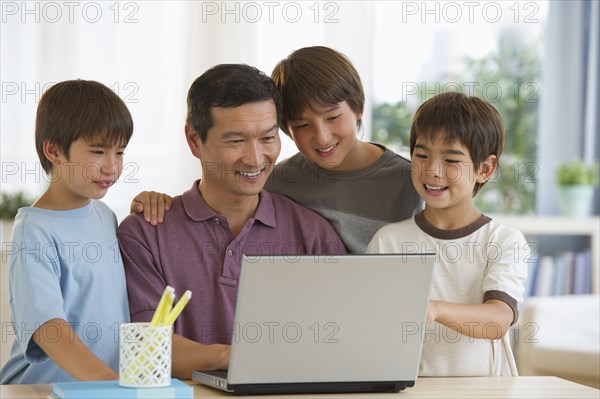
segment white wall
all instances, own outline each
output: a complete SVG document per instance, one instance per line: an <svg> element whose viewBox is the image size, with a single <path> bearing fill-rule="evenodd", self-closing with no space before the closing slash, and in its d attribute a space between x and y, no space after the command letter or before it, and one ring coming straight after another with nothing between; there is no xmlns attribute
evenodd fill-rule
<svg viewBox="0 0 600 399"><path fill-rule="evenodd" d="M2 77L1 132L2 191L24 189L34 196L44 191L46 178L39 165L34 145L34 127L36 107L43 89L52 82L77 78L97 80L112 87L126 102L134 118L134 134L126 153L126 165L120 182L104 198L121 219L128 213L130 199L141 190L157 190L176 195L187 189L200 174L200 163L190 154L183 136L187 90L195 78L212 65L226 62L251 64L269 74L276 63L298 47L321 44L332 46L347 54L354 62L368 85L372 60L369 54L371 48L374 4L367 2L205 2L149 1L116 2L2 2L1 69ZM295 153L295 145L285 136L281 159Z"/></svg>

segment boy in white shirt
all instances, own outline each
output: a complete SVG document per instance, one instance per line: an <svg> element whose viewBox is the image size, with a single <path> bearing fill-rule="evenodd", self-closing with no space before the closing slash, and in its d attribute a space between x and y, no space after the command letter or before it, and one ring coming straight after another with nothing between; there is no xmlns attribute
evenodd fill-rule
<svg viewBox="0 0 600 399"><path fill-rule="evenodd" d="M417 191L426 204L425 210L409 220L388 225L378 231L369 244L367 253L437 252L437 256L428 311L419 376L515 376L517 372L507 332L518 319L518 304L522 301L527 269L528 245L522 233L510 227L496 222L478 211L473 204L473 197L491 177L498 165L504 142L504 127L500 116L495 108L483 100L458 93L443 93L432 98L422 104L415 114L411 128L410 147L413 168L412 181Z"/></svg>

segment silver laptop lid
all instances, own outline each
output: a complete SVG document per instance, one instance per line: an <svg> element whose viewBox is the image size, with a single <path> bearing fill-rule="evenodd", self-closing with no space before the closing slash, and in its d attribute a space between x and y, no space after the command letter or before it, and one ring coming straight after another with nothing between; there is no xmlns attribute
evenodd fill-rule
<svg viewBox="0 0 600 399"><path fill-rule="evenodd" d="M228 379L229 384L415 380L417 376L433 266L434 254L413 255L354 255L332 256L324 255L244 258L240 278Z"/></svg>

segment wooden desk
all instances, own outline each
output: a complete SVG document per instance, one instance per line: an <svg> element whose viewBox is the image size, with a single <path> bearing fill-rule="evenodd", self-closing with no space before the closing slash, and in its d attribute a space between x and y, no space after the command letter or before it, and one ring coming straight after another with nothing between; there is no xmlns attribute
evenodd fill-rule
<svg viewBox="0 0 600 399"><path fill-rule="evenodd" d="M382 394L378 393L360 394L339 394L271 396L246 396L250 399L259 398L275 399L284 397L289 399L318 398L322 399L347 397L372 399L409 398L551 398L600 398L600 391L592 388L555 377L473 377L471 378L420 378L414 386L396 394ZM0 398L5 399L9 398L22 399L46 399L51 391L51 386L47 384L37 385L0 385ZM237 397L189 382L187 383L194 384L194 398L210 398Z"/></svg>

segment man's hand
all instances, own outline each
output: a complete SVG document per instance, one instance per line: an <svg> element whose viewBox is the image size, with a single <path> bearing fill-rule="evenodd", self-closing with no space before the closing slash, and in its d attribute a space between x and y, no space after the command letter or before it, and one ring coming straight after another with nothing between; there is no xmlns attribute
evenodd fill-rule
<svg viewBox="0 0 600 399"><path fill-rule="evenodd" d="M172 339L172 375L177 378L182 379L191 379L194 370L227 370L229 365L229 360L231 347L229 345L217 344L213 344L207 345L196 342L177 334L173 334Z"/></svg>
<svg viewBox="0 0 600 399"><path fill-rule="evenodd" d="M130 208L130 213L141 213L143 212L145 220L153 225L156 225L163 222L164 213L169 210L172 202L172 197L166 194L153 191L145 191L140 193L132 200Z"/></svg>

